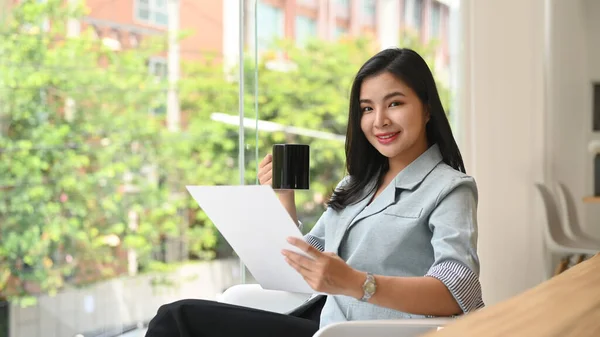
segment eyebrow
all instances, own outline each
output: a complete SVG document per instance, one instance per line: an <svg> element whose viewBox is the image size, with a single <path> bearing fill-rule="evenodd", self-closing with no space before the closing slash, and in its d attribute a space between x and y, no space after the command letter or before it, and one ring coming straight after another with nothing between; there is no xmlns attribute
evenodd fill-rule
<svg viewBox="0 0 600 337"><path fill-rule="evenodd" d="M383 97L383 100L387 100L395 96L401 96L406 97L406 95L401 92L397 91L389 93ZM359 103L372 103L372 100L368 99L361 99L360 98Z"/></svg>

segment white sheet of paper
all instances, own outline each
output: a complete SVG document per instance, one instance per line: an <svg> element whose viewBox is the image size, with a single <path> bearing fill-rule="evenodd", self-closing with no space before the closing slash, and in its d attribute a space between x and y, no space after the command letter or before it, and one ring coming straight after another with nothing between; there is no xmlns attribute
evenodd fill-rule
<svg viewBox="0 0 600 337"><path fill-rule="evenodd" d="M301 251L287 242L286 238L291 236L302 238L302 234L285 209L270 186L258 185L248 185L246 186L186 186L189 192L228 242L258 282L264 289L279 290L300 293L315 293L298 272L287 264L281 252L283 248L302 253Z"/></svg>

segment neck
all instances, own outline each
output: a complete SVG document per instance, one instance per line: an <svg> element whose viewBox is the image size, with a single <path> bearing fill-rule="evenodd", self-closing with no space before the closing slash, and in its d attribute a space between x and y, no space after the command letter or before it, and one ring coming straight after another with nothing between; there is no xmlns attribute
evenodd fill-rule
<svg viewBox="0 0 600 337"><path fill-rule="evenodd" d="M427 140L419 142L415 144L411 147L397 156L389 159L389 169L388 174L395 176L401 171L425 152L428 148Z"/></svg>

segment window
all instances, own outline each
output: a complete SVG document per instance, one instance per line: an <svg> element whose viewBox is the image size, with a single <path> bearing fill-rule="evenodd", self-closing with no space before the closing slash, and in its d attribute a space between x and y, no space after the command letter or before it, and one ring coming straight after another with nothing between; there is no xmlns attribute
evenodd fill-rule
<svg viewBox="0 0 600 337"><path fill-rule="evenodd" d="M336 12L338 17L344 18L348 18L350 13L350 1L348 0L335 0Z"/></svg>
<svg viewBox="0 0 600 337"><path fill-rule="evenodd" d="M148 24L166 27L168 24L167 0L135 0L135 19Z"/></svg>
<svg viewBox="0 0 600 337"><path fill-rule="evenodd" d="M417 29L420 29L422 24L422 0L413 0L413 12L412 10L413 15L413 19L412 24L413 22L413 27Z"/></svg>
<svg viewBox="0 0 600 337"><path fill-rule="evenodd" d="M440 33L440 21L441 7L439 3L437 2L433 2L432 5L430 15L430 37L435 38L439 37Z"/></svg>
<svg viewBox="0 0 600 337"><path fill-rule="evenodd" d="M257 47L259 52L267 50L276 39L283 38L284 30L284 16L281 8L279 8L259 2L257 15L261 18L257 23Z"/></svg>
<svg viewBox="0 0 600 337"><path fill-rule="evenodd" d="M154 75L158 81L162 81L167 79L168 74L168 70L167 61L163 58L158 57L154 57L149 60L148 65L150 74ZM157 115L166 113L166 103L167 99L166 95L157 95L157 100L158 100L153 108L152 107L150 113Z"/></svg>
<svg viewBox="0 0 600 337"><path fill-rule="evenodd" d="M363 0L363 4L365 12L367 15L368 16L375 16L376 10L376 5L375 0Z"/></svg>
<svg viewBox="0 0 600 337"><path fill-rule="evenodd" d="M318 6L318 1L316 0L298 0L297 3L299 5L304 6L310 8L317 8Z"/></svg>
<svg viewBox="0 0 600 337"><path fill-rule="evenodd" d="M297 44L301 46L305 44L308 39L317 35L317 26L315 20L305 16L297 16L295 21L295 39Z"/></svg>
<svg viewBox="0 0 600 337"><path fill-rule="evenodd" d="M348 32L346 28L338 26L335 27L334 35L335 39L339 39L342 38L347 35Z"/></svg>
<svg viewBox="0 0 600 337"><path fill-rule="evenodd" d="M376 11L376 1L374 0L362 0L363 2L364 16L364 20L365 24L370 25L374 25L376 20L375 21Z"/></svg>

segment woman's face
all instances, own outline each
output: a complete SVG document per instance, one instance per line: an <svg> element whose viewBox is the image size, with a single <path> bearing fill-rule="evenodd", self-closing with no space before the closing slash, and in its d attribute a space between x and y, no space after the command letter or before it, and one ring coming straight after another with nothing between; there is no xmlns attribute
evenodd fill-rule
<svg viewBox="0 0 600 337"><path fill-rule="evenodd" d="M395 161L406 162L405 165L415 159L427 149L426 124L429 119L429 115L425 110L423 104L414 91L407 85L389 72L384 72L378 75L366 78L362 82L359 100L362 113L361 122L361 128L367 139L381 154L390 159L390 166Z"/></svg>

